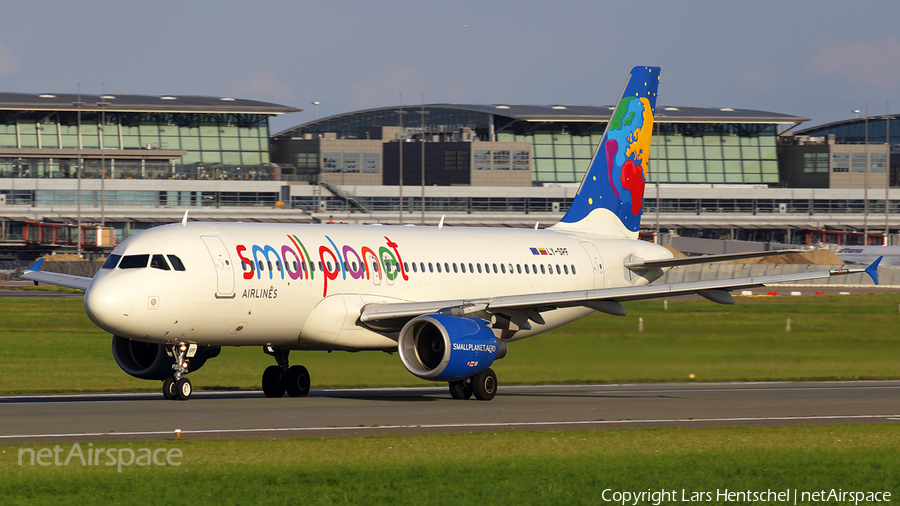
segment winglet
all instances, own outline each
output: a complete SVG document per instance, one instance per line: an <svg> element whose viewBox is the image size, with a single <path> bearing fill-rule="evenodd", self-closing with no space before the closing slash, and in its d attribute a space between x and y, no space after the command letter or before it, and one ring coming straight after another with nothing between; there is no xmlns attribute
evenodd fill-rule
<svg viewBox="0 0 900 506"><path fill-rule="evenodd" d="M44 259L43 258L39 258L34 264L29 267L26 271L40 271L41 268L44 261ZM38 281L33 281L35 287L38 285Z"/></svg>
<svg viewBox="0 0 900 506"><path fill-rule="evenodd" d="M879 284L877 270L878 266L883 258L883 256L880 256L871 264L865 269L865 273L869 275L872 279L877 286Z"/></svg>

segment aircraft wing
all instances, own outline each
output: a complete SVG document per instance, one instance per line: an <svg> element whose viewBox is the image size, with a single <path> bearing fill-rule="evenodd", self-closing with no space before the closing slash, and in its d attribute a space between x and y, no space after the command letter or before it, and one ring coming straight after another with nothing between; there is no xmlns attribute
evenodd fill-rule
<svg viewBox="0 0 900 506"><path fill-rule="evenodd" d="M36 286L40 282L77 289L86 290L93 278L40 271L44 259L40 259L20 275L20 278L33 281Z"/></svg>
<svg viewBox="0 0 900 506"><path fill-rule="evenodd" d="M615 315L624 316L626 312L619 303L625 301L697 294L720 304L733 304L734 300L728 291L739 289L764 286L774 283L808 280L858 272L867 272L877 284L877 267L880 259L864 269L840 269L700 281L601 289L581 290L504 296L481 299L402 303L366 304L361 313L360 322L379 327L379 322L393 327L419 315L443 311L465 315L483 311L489 314L500 314L508 317L521 328L530 328L529 321L544 324L539 312L560 308L582 306Z"/></svg>
<svg viewBox="0 0 900 506"><path fill-rule="evenodd" d="M804 252L804 250L794 249L785 250L764 251L709 255L676 257L674 258L655 260L643 260L625 261L624 266L630 269L646 269L670 267L703 263L765 257Z"/></svg>

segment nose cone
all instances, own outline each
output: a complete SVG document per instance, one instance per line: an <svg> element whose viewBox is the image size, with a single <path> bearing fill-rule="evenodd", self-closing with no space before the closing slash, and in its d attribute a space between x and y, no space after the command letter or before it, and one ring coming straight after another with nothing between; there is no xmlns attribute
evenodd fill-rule
<svg viewBox="0 0 900 506"><path fill-rule="evenodd" d="M130 286L115 276L108 275L101 278L95 278L85 293L84 302L86 313L95 324L108 332L115 333L117 329L127 322L132 313L133 303L133 294Z"/></svg>

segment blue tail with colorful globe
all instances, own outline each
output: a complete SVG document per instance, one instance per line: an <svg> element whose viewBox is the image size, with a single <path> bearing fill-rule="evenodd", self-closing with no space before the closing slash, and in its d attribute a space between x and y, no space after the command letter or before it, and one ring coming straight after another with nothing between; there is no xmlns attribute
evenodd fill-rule
<svg viewBox="0 0 900 506"><path fill-rule="evenodd" d="M604 134L569 210L554 228L573 231L606 235L623 235L629 238L637 238L640 225L644 191L650 155L650 148L660 71L660 67L634 67Z"/></svg>

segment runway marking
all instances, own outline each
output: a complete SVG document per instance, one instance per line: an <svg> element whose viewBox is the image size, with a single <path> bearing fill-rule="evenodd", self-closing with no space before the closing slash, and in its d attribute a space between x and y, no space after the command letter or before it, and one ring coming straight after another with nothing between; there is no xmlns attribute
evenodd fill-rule
<svg viewBox="0 0 900 506"><path fill-rule="evenodd" d="M388 425L375 427L363 426L317 427L263 428L220 429L181 430L181 436L195 434L218 434L284 432L304 432L327 431L339 432L348 431L379 431L416 428L423 429L441 429L470 428L474 429L508 427L576 426L638 424L671 423L738 422L793 421L846 420L881 419L896 421L900 419L900 415L822 415L818 416L772 417L699 418L625 420L596 420L574 421L472 423L454 424ZM115 436L136 436L175 435L174 430L162 431L110 432L53 434L36 434L0 435L0 439L44 438Z"/></svg>
<svg viewBox="0 0 900 506"><path fill-rule="evenodd" d="M589 393L623 393L697 392L760 391L874 389L900 388L900 384L893 381L849 381L819 382L807 386L799 385L795 382L780 381L770 382L721 382L699 383L693 388L644 388L647 384L633 383L561 385L503 385L502 390L543 389L562 389L597 388ZM122 392L116 393L29 394L15 395L0 395L0 401L12 401L5 404L14 404L16 400L53 399L63 403L68 402L66 398L71 396L73 402L92 402L77 400L88 398L105 399L117 397L132 398L155 396L155 392ZM442 393L446 392L446 387L422 387L344 388L310 390L312 393L321 394L355 392L431 392ZM263 394L260 390L205 391L199 390L194 392L196 397L214 397L234 395L252 395ZM665 384L677 387L685 383Z"/></svg>

